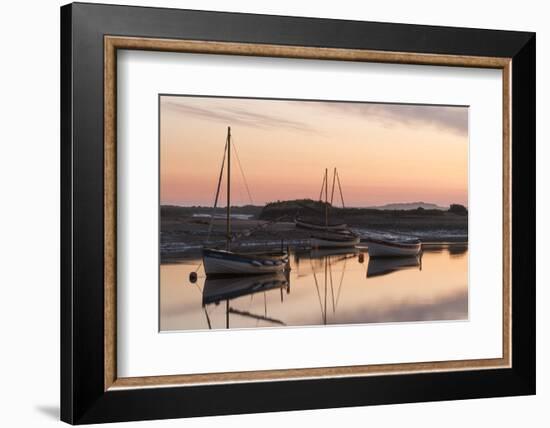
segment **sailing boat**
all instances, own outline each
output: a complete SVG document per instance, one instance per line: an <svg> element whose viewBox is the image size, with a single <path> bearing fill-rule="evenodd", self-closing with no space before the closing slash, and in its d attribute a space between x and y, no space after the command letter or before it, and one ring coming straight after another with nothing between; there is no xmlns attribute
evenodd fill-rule
<svg viewBox="0 0 550 428"><path fill-rule="evenodd" d="M297 217L295 220L296 227L306 229L320 231L341 231L347 229L347 224L343 223L327 224L321 223L317 223L310 220L307 220L301 217Z"/></svg>
<svg viewBox="0 0 550 428"><path fill-rule="evenodd" d="M295 223L296 227L306 229L318 231L324 231L328 232L332 231L336 232L345 231L349 227L344 223L331 223L330 221L320 222L298 216L295 219ZM341 185L336 167L334 170L332 187L331 198L331 205L334 195L336 179L342 200L342 204L344 207ZM325 174L321 188L319 199L321 202L323 192L328 185L327 180L327 174Z"/></svg>
<svg viewBox="0 0 550 428"><path fill-rule="evenodd" d="M328 169L325 169L324 186L325 184L325 229L321 231L312 233L310 242L313 248L346 248L353 247L360 242L360 237L348 229L347 227L340 230L333 230L329 229L329 213L328 190ZM334 193L334 178L337 177L337 172L335 168L334 174L332 192L332 197ZM340 183L338 178L338 184Z"/></svg>
<svg viewBox="0 0 550 428"><path fill-rule="evenodd" d="M227 158L227 198L226 221L226 250L211 248L203 248L202 252L204 269L207 276L212 275L252 275L273 273L284 271L288 264L288 254L285 250L277 253L254 254L231 252L231 241L232 237L231 230L231 129L229 126L227 132L226 144L224 152L224 159L220 172L214 206L216 209L225 162Z"/></svg>
<svg viewBox="0 0 550 428"><path fill-rule="evenodd" d="M420 254L422 249L422 245L420 240L416 238L392 239L377 239L369 237L364 240L368 247L369 257L405 257L416 256Z"/></svg>

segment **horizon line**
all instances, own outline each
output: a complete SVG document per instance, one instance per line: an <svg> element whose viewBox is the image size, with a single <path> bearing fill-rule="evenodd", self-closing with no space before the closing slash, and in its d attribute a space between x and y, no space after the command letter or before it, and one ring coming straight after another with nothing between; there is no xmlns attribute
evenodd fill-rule
<svg viewBox="0 0 550 428"><path fill-rule="evenodd" d="M331 205L335 208L343 209L348 208L376 208L388 206L393 205L409 205L418 204L433 205L437 207L444 208L448 208L452 205L455 204L464 206L468 209L468 205L457 203L453 203L446 205L440 205L436 203L426 202L420 201L416 202L395 202L387 203L379 205L362 205L364 206L351 205L344 207L333 205ZM160 202L159 206L169 206L185 208L207 208L214 209L215 207L210 205L206 205L196 204L188 205L173 203L164 203ZM256 207L262 207L269 204L273 203L284 202L290 202L295 200L280 200L278 201L273 201L265 203L260 205L251 203L243 204L231 204L231 207L245 207L249 206ZM226 208L226 205L222 205L215 208L217 209ZM310 201L323 203L323 201L312 200Z"/></svg>

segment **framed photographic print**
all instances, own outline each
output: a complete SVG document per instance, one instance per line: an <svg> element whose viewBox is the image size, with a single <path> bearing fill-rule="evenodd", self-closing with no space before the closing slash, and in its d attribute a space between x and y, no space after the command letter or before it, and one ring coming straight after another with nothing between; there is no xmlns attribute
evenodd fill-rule
<svg viewBox="0 0 550 428"><path fill-rule="evenodd" d="M535 35L531 33L75 3L61 8L61 165L62 216L61 351L62 420L73 424L535 394Z"/></svg>

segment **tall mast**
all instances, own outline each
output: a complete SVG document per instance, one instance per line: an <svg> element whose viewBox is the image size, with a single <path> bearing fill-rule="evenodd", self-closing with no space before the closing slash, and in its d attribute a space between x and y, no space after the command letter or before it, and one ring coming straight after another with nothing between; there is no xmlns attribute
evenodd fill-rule
<svg viewBox="0 0 550 428"><path fill-rule="evenodd" d="M229 252L230 249L231 233L231 222L230 218L231 210L231 199L230 195L231 183L231 130L228 125L227 144L227 215L226 224L227 228L226 232L227 236L226 248Z"/></svg>
<svg viewBox="0 0 550 428"><path fill-rule="evenodd" d="M340 195L341 196L342 208L345 208L345 205L343 196L342 189L338 172L335 169L336 173L336 176L338 184Z"/></svg>
<svg viewBox="0 0 550 428"><path fill-rule="evenodd" d="M337 171L336 166L334 169L333 176L331 192L331 201L330 199L331 205L333 204L333 200L335 187L335 182L337 174Z"/></svg>
<svg viewBox="0 0 550 428"><path fill-rule="evenodd" d="M328 226L328 168L326 168L325 171L325 226Z"/></svg>

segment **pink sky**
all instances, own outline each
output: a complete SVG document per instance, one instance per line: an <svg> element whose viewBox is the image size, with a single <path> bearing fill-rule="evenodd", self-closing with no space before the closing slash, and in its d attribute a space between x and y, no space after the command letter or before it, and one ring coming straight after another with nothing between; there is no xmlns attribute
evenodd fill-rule
<svg viewBox="0 0 550 428"><path fill-rule="evenodd" d="M262 205L270 201L318 197L325 168L337 168L342 182L344 197L347 206L369 206L400 202L429 202L444 206L454 203L468 205L468 108L462 107L362 103L323 102L175 96L161 96L160 156L161 204L212 206L226 139L227 126L231 126L233 139L254 203ZM232 160L232 205L240 205L250 203L240 170L233 155Z"/></svg>

